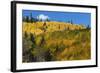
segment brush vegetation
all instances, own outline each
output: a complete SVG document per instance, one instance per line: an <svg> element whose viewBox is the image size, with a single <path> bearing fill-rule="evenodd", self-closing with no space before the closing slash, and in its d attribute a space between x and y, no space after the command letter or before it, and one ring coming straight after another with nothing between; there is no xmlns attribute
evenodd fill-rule
<svg viewBox="0 0 100 73"><path fill-rule="evenodd" d="M31 22L27 22L23 21L22 31L23 33L22 32L23 44L23 62L37 62L54 61L58 61L75 60L86 60L91 58L91 43L90 45L91 39L91 33L90 29L82 25L73 24L69 23L62 22L50 21L42 22L44 21Z"/></svg>

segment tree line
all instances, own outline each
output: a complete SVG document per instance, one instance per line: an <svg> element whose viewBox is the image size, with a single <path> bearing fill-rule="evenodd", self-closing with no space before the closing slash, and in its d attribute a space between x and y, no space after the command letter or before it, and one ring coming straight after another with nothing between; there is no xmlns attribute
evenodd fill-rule
<svg viewBox="0 0 100 73"><path fill-rule="evenodd" d="M33 14L31 12L29 16L23 16L22 21L25 22L30 22L33 23L31 22L43 21L42 19L35 18L31 15ZM46 19L45 21L50 21L50 19Z"/></svg>

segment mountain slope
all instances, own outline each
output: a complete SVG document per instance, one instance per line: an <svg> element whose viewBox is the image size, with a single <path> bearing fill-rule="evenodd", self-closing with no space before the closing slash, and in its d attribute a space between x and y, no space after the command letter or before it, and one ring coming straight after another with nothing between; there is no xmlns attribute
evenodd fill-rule
<svg viewBox="0 0 100 73"><path fill-rule="evenodd" d="M87 28L86 27L82 25L70 24L71 23L57 22L51 21L53 22L39 22L33 23L35 22L31 23L23 22L23 32L31 33L37 35L38 35L44 32L52 32L57 31L70 30L79 30Z"/></svg>
<svg viewBox="0 0 100 73"><path fill-rule="evenodd" d="M43 22L29 23L23 22L23 62L36 62L53 61L59 61L76 60L86 60L91 58L91 31L92 30L88 29L82 25L77 25L68 23L60 22Z"/></svg>

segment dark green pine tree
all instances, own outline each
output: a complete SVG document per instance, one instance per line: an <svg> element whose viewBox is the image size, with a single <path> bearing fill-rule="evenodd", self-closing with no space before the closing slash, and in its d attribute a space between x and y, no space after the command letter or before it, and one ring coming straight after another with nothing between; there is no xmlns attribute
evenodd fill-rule
<svg viewBox="0 0 100 73"><path fill-rule="evenodd" d="M31 32L30 34L30 40L31 40L34 45L35 43L35 38L33 34Z"/></svg>
<svg viewBox="0 0 100 73"><path fill-rule="evenodd" d="M73 21L71 19L71 24L73 24Z"/></svg>
<svg viewBox="0 0 100 73"><path fill-rule="evenodd" d="M51 61L52 59L52 55L50 54L50 50L49 50L45 52L45 61Z"/></svg>
<svg viewBox="0 0 100 73"><path fill-rule="evenodd" d="M26 22L26 18L27 17L23 16L22 21L25 22Z"/></svg>
<svg viewBox="0 0 100 73"><path fill-rule="evenodd" d="M90 26L88 24L87 29L90 29Z"/></svg>
<svg viewBox="0 0 100 73"><path fill-rule="evenodd" d="M45 21L50 22L50 20L48 19Z"/></svg>
<svg viewBox="0 0 100 73"><path fill-rule="evenodd" d="M30 22L32 23L33 22L32 11L30 14Z"/></svg>
<svg viewBox="0 0 100 73"><path fill-rule="evenodd" d="M70 23L70 21L67 22Z"/></svg>
<svg viewBox="0 0 100 73"><path fill-rule="evenodd" d="M26 16L26 17L25 21L28 22L29 22L29 16Z"/></svg>
<svg viewBox="0 0 100 73"><path fill-rule="evenodd" d="M24 35L25 38L29 37L28 36L27 32L25 32Z"/></svg>

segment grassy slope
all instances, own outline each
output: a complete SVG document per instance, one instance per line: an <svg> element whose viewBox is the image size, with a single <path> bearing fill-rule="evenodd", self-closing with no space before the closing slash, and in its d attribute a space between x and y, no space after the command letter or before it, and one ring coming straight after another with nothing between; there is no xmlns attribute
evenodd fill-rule
<svg viewBox="0 0 100 73"><path fill-rule="evenodd" d="M36 43L33 48L32 46L31 49L32 47L31 51L32 55L39 58L37 61L53 61L70 60L81 60L90 59L91 55L90 34L91 36L90 32L90 29L85 29L85 27L80 25L74 25L66 23L52 22L46 22L46 26L48 26L44 29L47 31L43 32L45 31L41 28L44 28L43 24L45 23L41 22L38 22L36 23L24 23L23 26L23 32L27 32L28 34L31 33L35 35L35 43ZM47 58L45 57L50 58L49 60L44 58ZM59 28L60 25L60 30ZM49 55L48 54L46 53L49 53ZM47 55L49 56L44 56ZM44 38L44 42L43 40ZM31 42L30 44L32 44ZM45 55L43 54L45 53ZM43 59L40 59L41 58Z"/></svg>

